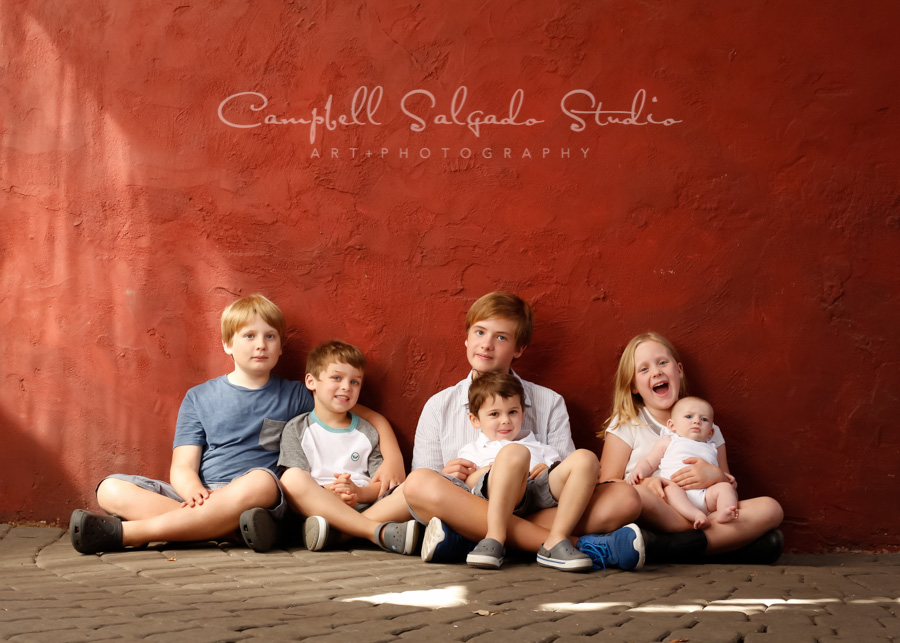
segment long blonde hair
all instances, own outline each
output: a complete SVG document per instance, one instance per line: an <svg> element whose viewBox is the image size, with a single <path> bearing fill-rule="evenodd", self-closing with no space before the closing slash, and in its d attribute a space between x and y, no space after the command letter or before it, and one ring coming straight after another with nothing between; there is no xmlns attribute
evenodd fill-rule
<svg viewBox="0 0 900 643"><path fill-rule="evenodd" d="M597 433L597 437L603 438L611 422L615 419L620 423L640 424L639 414L644 405L641 395L631 392L634 383L635 367L634 355L638 346L646 341L654 341L664 346L669 352L676 363L680 363L680 359L677 351L671 342L657 333L650 331L633 337L625 347L619 362L614 381L614 395L612 408L609 416L604 422L601 430ZM680 384L679 397L684 397L687 393L686 379L682 375Z"/></svg>

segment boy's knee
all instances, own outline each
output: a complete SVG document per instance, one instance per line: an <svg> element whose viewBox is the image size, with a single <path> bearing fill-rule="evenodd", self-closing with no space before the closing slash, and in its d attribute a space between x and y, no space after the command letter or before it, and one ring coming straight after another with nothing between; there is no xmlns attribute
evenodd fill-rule
<svg viewBox="0 0 900 643"><path fill-rule="evenodd" d="M96 496L99 506L109 513L114 514L122 513L123 506L128 500L129 491L137 488L133 484L116 478L106 478L98 486L96 492Z"/></svg>
<svg viewBox="0 0 900 643"><path fill-rule="evenodd" d="M569 456L567 460L571 459L573 465L582 470L590 470L594 472L599 472L599 460L594 452L586 449L578 449Z"/></svg>
<svg viewBox="0 0 900 643"><path fill-rule="evenodd" d="M275 504L279 496L278 486L273 477L267 471L256 470L248 473L232 482L235 490L239 496L238 502L243 506L250 507L256 506L265 507Z"/></svg>
<svg viewBox="0 0 900 643"><path fill-rule="evenodd" d="M527 472L530 463L530 452L524 445L518 444L509 444L502 447L495 458L494 464L495 468L499 464L506 466L516 466L520 467L524 466Z"/></svg>
<svg viewBox="0 0 900 643"><path fill-rule="evenodd" d="M292 467L287 469L281 476L281 482L283 487L288 491L292 491L306 487L311 484L316 484L309 472L301 469Z"/></svg>
<svg viewBox="0 0 900 643"><path fill-rule="evenodd" d="M436 472L430 469L418 469L411 472L404 483L404 495L408 503L412 506L424 507L439 503L442 495L440 483L452 484Z"/></svg>

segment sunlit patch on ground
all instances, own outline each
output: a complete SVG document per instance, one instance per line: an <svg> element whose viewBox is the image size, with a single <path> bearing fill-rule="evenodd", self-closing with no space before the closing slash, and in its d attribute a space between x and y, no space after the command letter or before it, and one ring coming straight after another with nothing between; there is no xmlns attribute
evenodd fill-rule
<svg viewBox="0 0 900 643"><path fill-rule="evenodd" d="M375 595L371 596L342 599L343 602L360 601L375 604L389 604L422 607L433 608L458 607L467 603L466 596L466 589L461 586L452 586L450 587L427 590L419 590Z"/></svg>

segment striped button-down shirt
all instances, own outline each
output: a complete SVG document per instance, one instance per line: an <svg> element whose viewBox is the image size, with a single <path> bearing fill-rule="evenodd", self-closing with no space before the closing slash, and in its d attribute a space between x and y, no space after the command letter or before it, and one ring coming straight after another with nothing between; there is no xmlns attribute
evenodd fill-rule
<svg viewBox="0 0 900 643"><path fill-rule="evenodd" d="M446 389L431 397L425 405L419 420L415 436L412 469L425 468L441 471L446 463L456 458L459 451L466 444L475 441L481 432L471 424L468 415L468 393L472 378L471 371L469 376L454 386ZM575 450L570 428L568 413L563 398L552 390L520 379L525 392L523 429L520 438L532 432L539 442L553 446L564 459Z"/></svg>

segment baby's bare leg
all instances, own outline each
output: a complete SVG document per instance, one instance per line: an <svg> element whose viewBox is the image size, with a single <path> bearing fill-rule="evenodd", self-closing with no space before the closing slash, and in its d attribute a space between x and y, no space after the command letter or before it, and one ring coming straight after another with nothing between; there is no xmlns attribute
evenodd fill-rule
<svg viewBox="0 0 900 643"><path fill-rule="evenodd" d="M710 511L715 511L716 515L715 518L718 523L727 523L739 518L738 499L735 488L729 482L721 482L713 485L707 489L706 498L706 504Z"/></svg>
<svg viewBox="0 0 900 643"><path fill-rule="evenodd" d="M664 486L667 501L671 507L684 517L693 523L694 529L705 529L709 524L706 514L693 505L687 496L686 492L676 484L670 482Z"/></svg>
<svg viewBox="0 0 900 643"><path fill-rule="evenodd" d="M569 456L549 473L550 492L558 501L558 508L544 546L548 551L571 534L575 526L581 518L591 498L597 483L599 467L597 456L589 450L579 449Z"/></svg>

